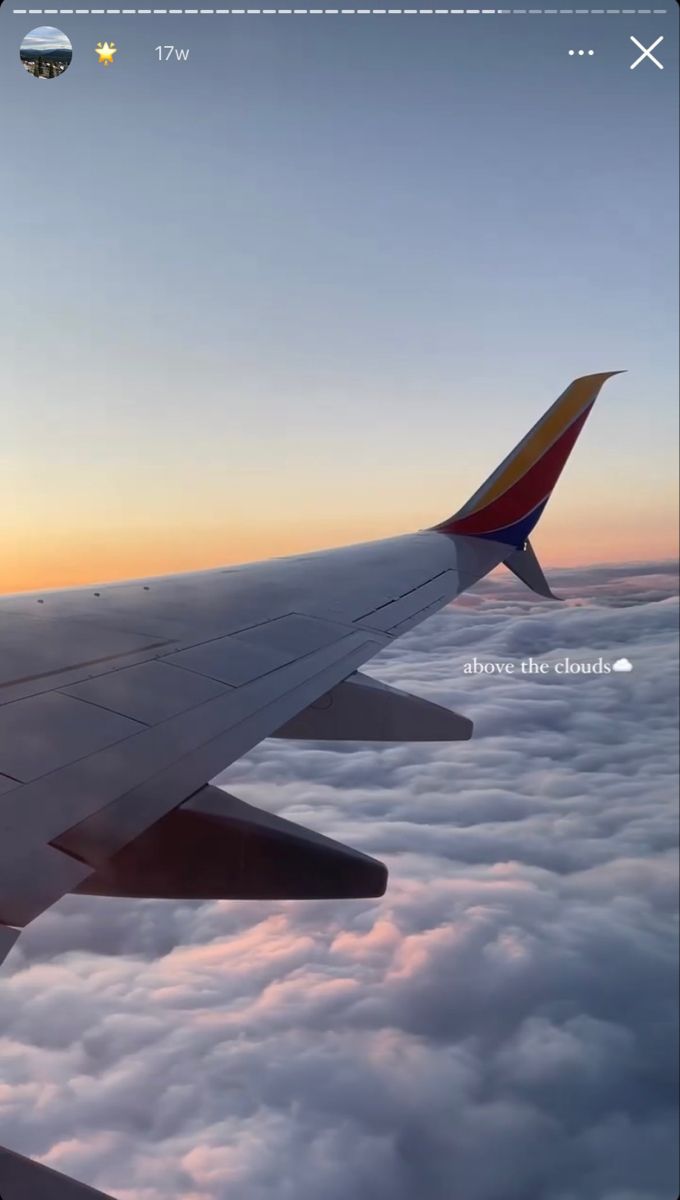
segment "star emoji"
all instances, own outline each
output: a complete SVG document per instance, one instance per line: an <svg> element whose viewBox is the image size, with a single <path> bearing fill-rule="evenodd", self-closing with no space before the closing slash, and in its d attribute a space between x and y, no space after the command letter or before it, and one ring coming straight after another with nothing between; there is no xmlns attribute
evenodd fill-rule
<svg viewBox="0 0 680 1200"><path fill-rule="evenodd" d="M113 56L118 52L114 42L110 43L106 42L102 43L98 42L94 52L99 55L98 62L106 66L113 64Z"/></svg>

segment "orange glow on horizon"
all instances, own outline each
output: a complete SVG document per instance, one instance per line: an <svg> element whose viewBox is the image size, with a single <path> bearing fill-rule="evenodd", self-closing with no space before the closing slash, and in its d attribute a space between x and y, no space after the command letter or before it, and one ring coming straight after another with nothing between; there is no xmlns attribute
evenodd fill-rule
<svg viewBox="0 0 680 1200"><path fill-rule="evenodd" d="M419 527L417 522L407 520L398 527L384 519L371 521L320 521L291 526L280 523L274 527L214 525L203 528L142 528L96 531L73 530L57 536L17 536L4 541L0 579L0 594L179 573L297 554L392 536ZM668 525L630 531L613 522L600 521L577 529L572 518L559 517L538 528L532 540L541 562L547 568L586 566L598 564L674 560L678 554L677 542Z"/></svg>

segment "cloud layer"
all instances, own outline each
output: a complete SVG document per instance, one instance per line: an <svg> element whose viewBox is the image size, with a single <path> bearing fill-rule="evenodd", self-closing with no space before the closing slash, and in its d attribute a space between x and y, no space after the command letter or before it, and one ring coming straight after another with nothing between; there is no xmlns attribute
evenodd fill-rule
<svg viewBox="0 0 680 1200"><path fill-rule="evenodd" d="M370 667L375 676L461 711L476 721L473 741L442 747L265 743L223 777L232 792L386 859L392 878L382 901L181 904L68 898L24 933L0 980L0 1127L2 1142L127 1200L498 1200L668 1200L676 1194L677 910L675 721L677 621L673 571L665 564L554 573L561 606L534 598L507 576L492 579L384 652ZM631 673L558 675L552 667L568 658L573 662L631 660ZM517 667L501 677L464 673L473 658ZM551 664L546 675L521 674L527 656Z"/></svg>

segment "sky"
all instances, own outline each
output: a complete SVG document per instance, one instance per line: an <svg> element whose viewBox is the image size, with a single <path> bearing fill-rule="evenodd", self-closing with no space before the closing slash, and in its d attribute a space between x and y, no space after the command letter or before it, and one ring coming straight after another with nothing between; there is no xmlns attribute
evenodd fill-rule
<svg viewBox="0 0 680 1200"><path fill-rule="evenodd" d="M24 52L32 51L38 54L53 49L70 49L70 43L68 37L61 31L52 26L40 26L29 31L23 40L21 48Z"/></svg>
<svg viewBox="0 0 680 1200"><path fill-rule="evenodd" d="M0 980L0 1126L4 1143L125 1200L446 1200L664 1200L677 1195L678 997L677 942L677 571L662 563L555 571L561 606L531 596L508 574L483 584L391 646L369 665L371 674L473 717L476 732L470 742L439 746L265 742L221 777L232 793L383 858L391 872L386 896L378 901L173 903L66 898L29 927L8 956ZM529 654L553 665L630 658L629 674L472 676L464 669L472 660L520 665Z"/></svg>
<svg viewBox="0 0 680 1200"><path fill-rule="evenodd" d="M7 287L0 298L0 352L4 396L0 472L3 524L0 590L8 591L203 567L391 535L434 524L459 507L574 376L592 371L627 370L607 385L534 539L543 561L556 565L663 558L675 554L677 361L677 11L637 17L227 18L59 17L75 51L68 73L40 86L20 67L18 45L39 17L15 15L7 2L0 12L0 101L4 114L0 250ZM662 72L647 61L631 72L633 34L647 46L662 32ZM100 67L93 49L101 39L117 41L115 64ZM188 61L159 62L158 44L190 49ZM568 56L572 47L594 48L594 56Z"/></svg>

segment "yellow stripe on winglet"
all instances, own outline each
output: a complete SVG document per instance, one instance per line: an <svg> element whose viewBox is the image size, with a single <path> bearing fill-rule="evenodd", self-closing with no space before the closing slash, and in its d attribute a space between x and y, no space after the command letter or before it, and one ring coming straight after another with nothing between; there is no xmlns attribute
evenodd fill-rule
<svg viewBox="0 0 680 1200"><path fill-rule="evenodd" d="M487 486L482 488L472 508L466 505L459 515L469 516L483 508L503 494L526 473L595 399L605 381L619 372L608 372L581 377L574 380L516 448L506 466L496 478L491 477Z"/></svg>

